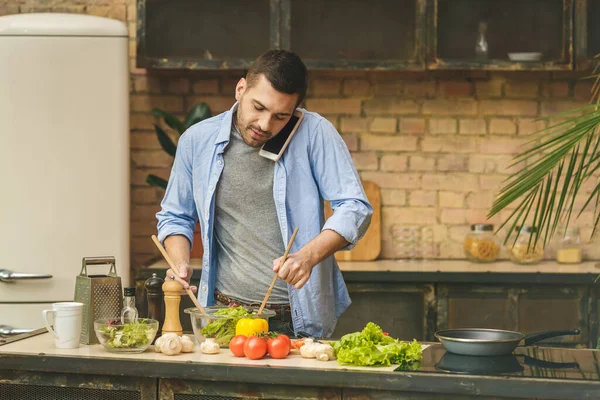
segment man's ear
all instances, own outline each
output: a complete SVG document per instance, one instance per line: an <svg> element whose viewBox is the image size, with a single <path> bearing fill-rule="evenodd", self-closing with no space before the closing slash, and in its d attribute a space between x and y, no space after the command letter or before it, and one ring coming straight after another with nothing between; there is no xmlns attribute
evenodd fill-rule
<svg viewBox="0 0 600 400"><path fill-rule="evenodd" d="M240 101L241 98L247 87L247 83L246 79L242 77L238 82L235 89L235 97L236 101Z"/></svg>

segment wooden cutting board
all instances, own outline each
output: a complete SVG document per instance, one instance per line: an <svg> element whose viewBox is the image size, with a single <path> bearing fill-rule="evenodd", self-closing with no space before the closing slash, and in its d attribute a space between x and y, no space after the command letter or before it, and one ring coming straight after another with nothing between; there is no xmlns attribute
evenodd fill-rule
<svg viewBox="0 0 600 400"><path fill-rule="evenodd" d="M349 251L338 251L335 255L336 261L371 261L377 259L381 251L381 194L379 186L375 183L370 181L363 181L362 183L368 199L373 208L373 213L370 226L365 234L355 247ZM328 218L332 215L332 210L328 202L325 203L325 217Z"/></svg>

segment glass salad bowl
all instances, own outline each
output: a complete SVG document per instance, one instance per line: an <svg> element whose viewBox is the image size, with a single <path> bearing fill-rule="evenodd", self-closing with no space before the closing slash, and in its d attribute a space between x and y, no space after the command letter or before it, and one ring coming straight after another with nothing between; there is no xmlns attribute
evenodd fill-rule
<svg viewBox="0 0 600 400"><path fill-rule="evenodd" d="M151 319L140 319L136 322L123 324L120 319L99 319L94 322L94 329L97 337L101 344L106 350L111 352L140 353L145 351L151 344L158 330L159 324L157 320Z"/></svg>
<svg viewBox="0 0 600 400"><path fill-rule="evenodd" d="M242 318L260 318L264 319L268 322L271 317L275 316L275 311L264 309L260 316L257 313L259 307L238 307L213 306L209 307L205 307L206 315L194 307L185 309L184 312L190 315L193 330L195 338L198 343L202 343L208 338L216 339L221 347L228 347L230 341L235 335L237 322Z"/></svg>

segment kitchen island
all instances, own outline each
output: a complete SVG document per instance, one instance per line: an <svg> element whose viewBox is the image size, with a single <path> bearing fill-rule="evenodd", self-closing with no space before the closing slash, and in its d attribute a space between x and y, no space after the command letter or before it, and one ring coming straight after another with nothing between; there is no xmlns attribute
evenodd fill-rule
<svg viewBox="0 0 600 400"><path fill-rule="evenodd" d="M466 400L471 399L600 399L600 351L593 350L532 347L520 348L511 356L466 358L447 353L438 343L432 343L424 350L422 364L414 371L400 371L395 366L380 368L341 366L335 361L326 362L304 359L297 355L291 355L282 360L269 359L253 360L233 357L226 348L216 355L201 354L197 345L195 352L171 357L148 350L140 354L108 353L99 345L83 345L77 349L67 350L55 349L51 334L42 334L0 345L0 399L119 399L220 400L235 399L428 399Z"/></svg>

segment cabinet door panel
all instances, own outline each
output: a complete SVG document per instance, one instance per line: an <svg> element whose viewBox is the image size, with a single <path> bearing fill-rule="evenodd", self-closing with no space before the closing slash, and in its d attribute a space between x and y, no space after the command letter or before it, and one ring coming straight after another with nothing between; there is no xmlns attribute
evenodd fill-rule
<svg viewBox="0 0 600 400"><path fill-rule="evenodd" d="M333 337L338 338L345 334L362 330L369 320L379 325L392 336L404 340L425 340L427 336L427 314L432 307L433 295L433 287L428 285L369 284L349 284L348 287L352 301L351 305L339 319Z"/></svg>

